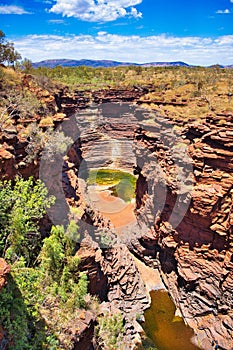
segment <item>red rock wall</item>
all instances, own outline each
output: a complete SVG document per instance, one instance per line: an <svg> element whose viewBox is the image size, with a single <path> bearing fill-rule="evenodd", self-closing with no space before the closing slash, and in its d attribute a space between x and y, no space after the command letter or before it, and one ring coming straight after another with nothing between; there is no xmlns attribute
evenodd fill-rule
<svg viewBox="0 0 233 350"><path fill-rule="evenodd" d="M191 193L191 201L180 224L176 227L172 227L168 222L177 199L177 190L173 172L174 162L166 146L160 142L160 136L159 117L154 126L153 133L139 128L136 134L136 138L141 147L148 149L161 166L165 175L164 179L168 188L162 213L158 209L155 196L164 190L164 184L160 183L158 174L151 172L153 157L145 159L138 151L138 161L141 165L141 173L148 183L154 176L154 185L149 188L148 200L145 195L138 213L141 219L148 221L148 212L152 222L151 230L140 239L141 247L137 242L131 248L145 260L144 250L150 248L151 259L153 250L159 261L161 274L169 291L186 322L195 330L202 348L208 350L213 348L212 344L218 344L223 349L233 349L233 300L232 296L233 278L233 232L232 228L233 220L233 171L232 167L233 149L232 115L227 113L215 118L208 117L203 124L188 124L183 127L183 140L188 146L187 151L192 159L193 171L193 189ZM220 119L225 121L224 127L218 124ZM184 193L183 200L187 199Z"/></svg>

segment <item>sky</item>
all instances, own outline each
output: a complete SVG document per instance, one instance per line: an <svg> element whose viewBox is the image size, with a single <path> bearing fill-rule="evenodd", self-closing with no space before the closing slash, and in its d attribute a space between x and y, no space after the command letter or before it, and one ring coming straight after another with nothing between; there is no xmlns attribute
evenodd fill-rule
<svg viewBox="0 0 233 350"><path fill-rule="evenodd" d="M23 57L35 62L48 59L103 59L135 63L183 61L189 64L206 66L214 64L233 65L233 0L102 0L0 0L0 28L5 34L7 40L13 42L16 49Z"/></svg>

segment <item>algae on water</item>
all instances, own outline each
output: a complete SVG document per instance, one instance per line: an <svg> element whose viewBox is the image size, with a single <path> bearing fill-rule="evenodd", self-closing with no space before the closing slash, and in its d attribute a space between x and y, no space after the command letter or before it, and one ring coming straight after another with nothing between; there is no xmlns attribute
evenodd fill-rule
<svg viewBox="0 0 233 350"><path fill-rule="evenodd" d="M87 181L88 185L108 186L108 189L112 191L112 195L118 197L122 199L126 202L131 202L132 199L135 198L135 193L137 177L129 173L120 170L114 169L109 169L101 168L99 169L91 169L89 172Z"/></svg>

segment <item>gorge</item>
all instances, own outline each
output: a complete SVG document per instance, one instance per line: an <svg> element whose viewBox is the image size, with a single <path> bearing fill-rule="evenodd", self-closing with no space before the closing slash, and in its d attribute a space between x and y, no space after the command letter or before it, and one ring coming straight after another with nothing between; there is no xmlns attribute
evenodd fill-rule
<svg viewBox="0 0 233 350"><path fill-rule="evenodd" d="M28 165L23 160L26 153L27 140L18 134L20 120L17 125L7 129L1 134L2 146L0 150L1 178L12 178L17 174L26 177L32 174L45 182L50 194L56 195L56 203L48 212L49 219L56 225L66 224L70 208L75 209L80 235L77 239L77 256L81 258L80 269L87 273L89 281L88 289L90 294L98 297L102 308L114 314L122 313L124 318L123 350L139 348L143 335L142 322L144 313L150 306L150 290L165 287L175 304L176 312L194 332L193 345L205 350L218 349L233 350L233 300L232 296L233 278L233 230L233 204L233 133L232 128L233 112L225 110L215 113L209 113L200 121L192 117L183 119L161 113L156 109L150 108L147 94L150 88L133 87L128 89L105 89L98 91L75 91L72 96L65 88L43 97L54 110L53 123L71 139L67 154L58 153L50 162L44 152L39 161ZM120 189L114 189L104 180L102 189L96 180L99 170L119 171L135 177L135 194L126 201L120 195ZM80 321L74 321L69 331L75 339L74 349L88 350L93 348L94 320L91 312L87 311ZM88 184L89 173L95 169L94 183ZM3 263L4 269L0 273L5 283L7 268ZM131 186L128 179L122 193ZM30 77L25 76L24 83L29 85ZM176 101L170 101L171 106L177 106ZM119 185L119 179L114 185Z"/></svg>
<svg viewBox="0 0 233 350"><path fill-rule="evenodd" d="M138 271L129 254L129 251L149 266L157 268L180 314L196 334L196 344L205 349L212 349L214 344L218 344L223 349L228 349L232 341L232 299L231 295L232 277L232 164L232 132L230 128L232 121L232 114L219 115L215 118L208 117L203 124L189 123L176 128L176 122L152 112L128 103L115 102L101 105L97 113L86 112L93 117L86 133L80 137L82 158L87 162L86 166L92 168L117 168L137 175L135 216L138 221L121 228L120 240L111 223L102 218L100 213L90 210L88 214L94 227L111 229L110 241L112 246L106 250L108 254L101 269L107 276L109 285L108 298L111 304L128 314L135 315L148 307L148 299L139 274L132 282L132 269ZM114 260L117 255L117 266L124 266L123 273L116 275L117 270ZM76 118L79 124L87 110L83 110ZM220 119L225 121L229 128L219 126ZM103 245L97 233L97 243ZM116 152L112 151L117 143ZM129 344L134 343L131 337ZM79 167L82 162L79 157Z"/></svg>

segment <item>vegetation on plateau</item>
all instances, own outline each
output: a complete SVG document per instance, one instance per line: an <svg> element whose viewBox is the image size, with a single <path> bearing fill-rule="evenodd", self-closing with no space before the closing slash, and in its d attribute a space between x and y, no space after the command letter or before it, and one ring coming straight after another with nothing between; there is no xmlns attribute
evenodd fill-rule
<svg viewBox="0 0 233 350"><path fill-rule="evenodd" d="M223 111L233 112L233 68L221 68L217 65L212 67L142 67L133 66L109 68L73 67L64 67L58 66L54 68L46 68L42 67L32 70L34 75L44 76L60 83L67 85L74 90L83 90L88 98L90 91L103 89L107 90L112 88L116 89L145 88L148 92L139 100L143 107L151 109L163 115L181 122L193 119L198 120L204 119L209 114L217 114Z"/></svg>

